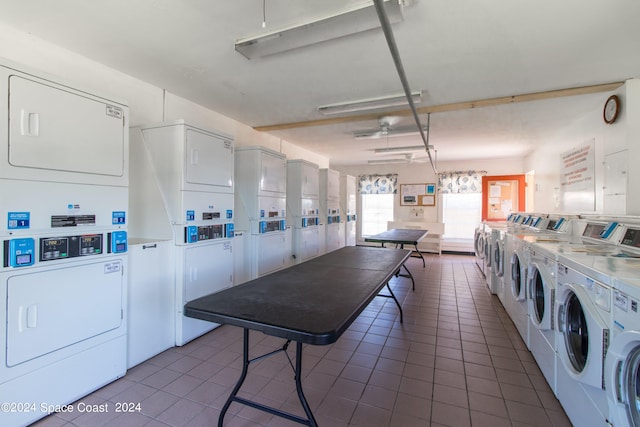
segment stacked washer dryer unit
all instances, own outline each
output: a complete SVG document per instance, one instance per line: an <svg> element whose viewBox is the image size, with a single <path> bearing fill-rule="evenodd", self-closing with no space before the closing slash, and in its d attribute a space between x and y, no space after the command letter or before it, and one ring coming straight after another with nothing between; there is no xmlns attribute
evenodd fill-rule
<svg viewBox="0 0 640 427"><path fill-rule="evenodd" d="M4 324L0 331L0 402L5 402L0 420L3 426L26 425L124 375L126 371L127 289L128 155L128 107L123 103L13 64L0 64L0 119L0 235L2 258L0 273L0 311Z"/></svg>
<svg viewBox="0 0 640 427"><path fill-rule="evenodd" d="M325 225L325 247L327 253L345 246L344 231L344 225L341 221L340 208L340 172L329 169L320 169L320 219Z"/></svg>
<svg viewBox="0 0 640 427"><path fill-rule="evenodd" d="M610 250L616 247L611 244L611 240L618 223L581 223L577 220L572 223L572 234L581 232L580 237L573 235L557 236L551 239L547 236L541 236L540 240L533 237L530 242L529 251L529 263L527 273L528 310L529 322L529 340L531 352L552 390L556 393L557 368L556 345L556 323L555 308L557 281L557 261L559 256L566 248L575 247L600 247Z"/></svg>
<svg viewBox="0 0 640 427"><path fill-rule="evenodd" d="M250 280L290 266L292 262L292 245L291 230L286 223L286 202L287 164L285 155L263 147L237 147L235 157L236 167L235 171L236 181L236 223L237 229L248 231L248 240L245 245L244 264L250 272Z"/></svg>
<svg viewBox="0 0 640 427"><path fill-rule="evenodd" d="M342 212L344 212L346 217L345 230L345 246L356 246L356 222L357 218L356 211L356 177L349 175L341 175L341 204Z"/></svg>
<svg viewBox="0 0 640 427"><path fill-rule="evenodd" d="M293 257L296 264L320 255L320 233L318 216L319 212L319 169L318 165L302 160L287 160L287 221L292 228L293 234Z"/></svg>
<svg viewBox="0 0 640 427"><path fill-rule="evenodd" d="M144 169L145 179L132 185L145 185L144 192L157 194L156 199L163 202L162 206L147 206L144 200L132 201L132 214L141 226L136 231L136 237L157 237L159 227L167 227L172 230L174 243L175 275L175 344L180 346L215 328L216 324L184 316L183 311L184 304L196 298L227 288L233 284L234 190L234 143L231 137L189 124L181 120L131 129L132 152L141 153L135 168Z"/></svg>

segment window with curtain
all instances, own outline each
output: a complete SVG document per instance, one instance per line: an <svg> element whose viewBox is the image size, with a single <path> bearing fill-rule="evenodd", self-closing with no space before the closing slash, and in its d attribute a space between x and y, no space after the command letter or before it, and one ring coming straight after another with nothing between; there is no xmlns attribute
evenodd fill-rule
<svg viewBox="0 0 640 427"><path fill-rule="evenodd" d="M444 239L473 239L475 227L481 222L482 206L482 176L486 175L486 171L458 171L454 172L445 172L438 175L438 189L442 197L442 216L445 227Z"/></svg>
<svg viewBox="0 0 640 427"><path fill-rule="evenodd" d="M387 230L387 221L393 221L394 203L394 196L397 192L397 174L389 174L385 175L363 175L358 177L358 189L361 196L362 208L361 221L363 237L374 235Z"/></svg>

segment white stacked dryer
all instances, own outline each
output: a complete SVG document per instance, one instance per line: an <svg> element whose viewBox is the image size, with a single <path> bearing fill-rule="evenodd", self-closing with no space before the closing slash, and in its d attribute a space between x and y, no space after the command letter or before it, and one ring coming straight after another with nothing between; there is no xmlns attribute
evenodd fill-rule
<svg viewBox="0 0 640 427"><path fill-rule="evenodd" d="M234 191L234 143L231 137L179 120L177 121L139 127L131 130L132 153L135 157L138 180L132 184L132 190L138 197L132 197L132 233L141 238L156 239L170 233L174 243L175 301L175 343L180 346L215 328L216 324L184 316L183 311L184 304L194 299L226 288L233 285Z"/></svg>
<svg viewBox="0 0 640 427"><path fill-rule="evenodd" d="M293 232L293 255L294 263L299 263L320 255L320 232L318 214L319 216L319 169L318 165L302 160L287 160L287 221Z"/></svg>
<svg viewBox="0 0 640 427"><path fill-rule="evenodd" d="M292 265L292 245L291 230L286 223L286 184L287 164L285 155L263 147L238 147L236 151L236 224L238 229L248 233L245 237L245 245L244 264L250 272L250 280Z"/></svg>
<svg viewBox="0 0 640 427"><path fill-rule="evenodd" d="M79 88L14 64L2 63L0 68L0 161L0 235L2 258L0 269L0 316L5 324L0 329L0 401L8 403L1 416L3 427L28 424L124 375L126 371L128 208L128 108L125 103L95 94L92 90Z"/></svg>
<svg viewBox="0 0 640 427"><path fill-rule="evenodd" d="M344 213L346 218L345 227L345 246L356 246L356 223L357 219L356 208L356 177L349 175L341 175L340 179L341 181L341 208Z"/></svg>
<svg viewBox="0 0 640 427"><path fill-rule="evenodd" d="M325 248L327 253L345 246L344 231L344 225L341 221L340 202L340 172L329 169L320 169L320 221L324 223L325 227Z"/></svg>

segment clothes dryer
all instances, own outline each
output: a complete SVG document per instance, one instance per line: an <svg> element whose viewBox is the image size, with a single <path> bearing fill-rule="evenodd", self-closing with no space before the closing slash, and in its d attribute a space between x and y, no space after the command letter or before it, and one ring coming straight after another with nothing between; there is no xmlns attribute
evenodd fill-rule
<svg viewBox="0 0 640 427"><path fill-rule="evenodd" d="M604 359L609 343L611 300L610 276L593 268L593 260L600 258L586 255L576 255L572 257L559 256L555 312L557 328L556 340L557 358L556 395L572 423L577 426L606 426L608 417L608 404L604 387Z"/></svg>

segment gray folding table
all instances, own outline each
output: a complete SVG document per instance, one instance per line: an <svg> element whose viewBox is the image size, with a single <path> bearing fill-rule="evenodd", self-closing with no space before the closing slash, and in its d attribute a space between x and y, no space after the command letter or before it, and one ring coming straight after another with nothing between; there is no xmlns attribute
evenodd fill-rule
<svg viewBox="0 0 640 427"><path fill-rule="evenodd" d="M301 381L302 353L302 344L324 345L334 343L366 307L372 299L378 295L393 298L399 308L402 322L402 308L387 283L410 256L411 251L348 246L294 266L189 302L183 307L186 316L213 322L230 324L244 328L243 343L243 369L239 380L221 411L218 423L222 427L224 417L231 403L235 401L302 424L318 426L303 393ZM236 396L247 375L250 363L280 352L285 352L291 340L296 342L295 379L297 393L307 418L303 418L241 397ZM250 359L249 354L249 330L255 330L287 340L281 349ZM391 295L378 294L386 286Z"/></svg>
<svg viewBox="0 0 640 427"><path fill-rule="evenodd" d="M365 242L381 243L381 247L385 248L385 243L391 243L403 249L405 244L414 246L415 252L418 254L414 257L418 257L422 259L423 269L426 265L425 260L422 254L417 248L417 244L428 234L428 230L408 229L393 229L371 236L365 238ZM406 275L397 273L401 276L411 278L413 284L413 288L415 291L415 282L408 268L403 264L402 266L407 273Z"/></svg>

